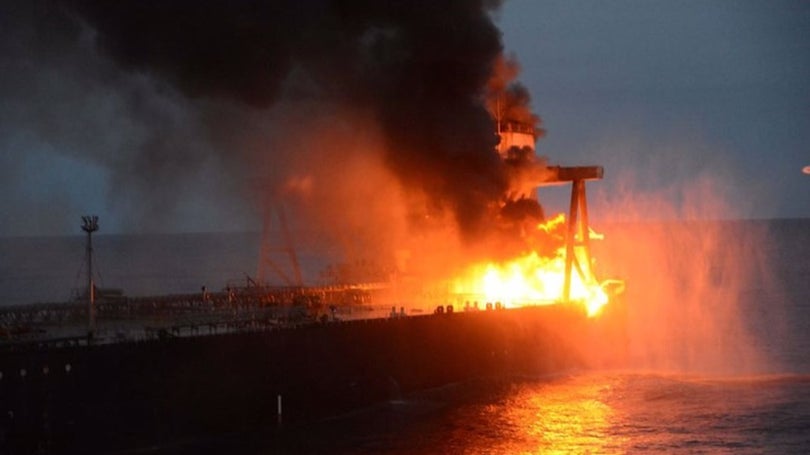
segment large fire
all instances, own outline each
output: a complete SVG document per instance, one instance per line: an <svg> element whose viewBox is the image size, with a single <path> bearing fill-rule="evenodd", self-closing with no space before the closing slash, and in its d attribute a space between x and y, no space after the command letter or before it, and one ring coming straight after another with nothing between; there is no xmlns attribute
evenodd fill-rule
<svg viewBox="0 0 810 455"><path fill-rule="evenodd" d="M537 225L536 238L540 244L535 249L511 260L496 262L492 261L475 264L467 268L465 272L454 280L453 289L455 294L477 301L498 302L507 307L554 304L564 301L566 258L566 249L563 232L566 226L564 214L560 214L548 221ZM597 316L609 300L608 295L591 271L590 260L581 248L573 248L574 257L570 280L569 301L582 303L589 317ZM588 235L590 239L601 239L600 235L589 230Z"/></svg>

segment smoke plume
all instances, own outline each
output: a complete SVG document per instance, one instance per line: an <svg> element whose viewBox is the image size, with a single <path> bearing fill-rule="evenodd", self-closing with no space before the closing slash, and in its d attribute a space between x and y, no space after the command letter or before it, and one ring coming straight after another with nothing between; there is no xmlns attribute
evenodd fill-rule
<svg viewBox="0 0 810 455"><path fill-rule="evenodd" d="M359 237L391 252L402 247L403 238L426 243L436 227L470 241L492 230L493 218L514 173L493 151L497 142L495 117L537 126L540 120L528 110L528 92L514 81L518 68L513 59L503 58L501 36L491 18L502 2L495 0L417 0L382 2L370 0L314 0L273 2L36 0L3 4L2 63L8 69L0 77L3 147L24 158L56 154L75 167L96 169L104 183L100 197L125 230L194 229L217 220L252 218L254 227L266 209L280 199L293 202L306 225L321 227L330 237L361 251L366 247ZM60 203L66 218L87 210L74 201ZM14 177L25 170L9 163L4 172ZM37 213L52 213L47 198Z"/></svg>
<svg viewBox="0 0 810 455"><path fill-rule="evenodd" d="M284 97L285 81L294 76L298 83L304 80L303 96L340 103L372 112L382 133L385 147L385 162L402 184L425 192L435 207L452 210L464 231L476 228L483 218L485 208L502 194L505 184L502 166L491 152L496 141L493 124L481 98L501 50L500 35L489 15L499 2L487 1L408 2L336 1L289 2L108 2L78 1L65 3L97 32L96 42L116 63L130 71L143 72L171 84L188 97L232 100L256 108L266 108Z"/></svg>

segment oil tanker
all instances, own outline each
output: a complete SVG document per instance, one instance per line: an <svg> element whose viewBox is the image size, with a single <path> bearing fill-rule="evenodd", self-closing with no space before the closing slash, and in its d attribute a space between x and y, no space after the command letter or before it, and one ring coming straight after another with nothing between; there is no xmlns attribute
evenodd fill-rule
<svg viewBox="0 0 810 455"><path fill-rule="evenodd" d="M168 444L183 439L291 425L321 419L377 402L400 399L415 391L478 378L505 378L542 375L590 366L592 346L604 342L605 319L588 318L593 309L584 305L575 285L587 282L602 292L605 283L596 283L591 268L585 182L603 178L600 166L558 167L543 165L535 180L515 188L503 211L525 204L539 184L572 183L570 214L562 227L564 243L559 249L559 292L552 297L534 297L519 304L484 300L472 303L460 294L420 311L413 307L380 307L375 286L269 287L251 283L244 287L184 295L130 298L96 289L92 273L92 233L98 229L97 217L84 217L83 229L87 234L88 281L86 294L76 303L11 306L0 309L0 453L98 453ZM499 151L504 158L512 149L534 145L533 131L504 127ZM620 314L620 306L612 302L607 313Z"/></svg>

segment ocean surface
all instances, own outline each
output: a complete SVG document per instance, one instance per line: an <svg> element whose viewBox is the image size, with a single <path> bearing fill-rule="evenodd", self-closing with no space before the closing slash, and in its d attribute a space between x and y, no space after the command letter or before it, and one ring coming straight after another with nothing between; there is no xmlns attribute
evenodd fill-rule
<svg viewBox="0 0 810 455"><path fill-rule="evenodd" d="M245 434L213 436L140 450L144 453L225 453L258 454L288 453L405 454L654 453L810 453L810 220L785 220L614 224L601 229L606 238L592 248L602 276L626 279L627 341L621 348L621 362L605 369L565 371L552 376L470 381L424 391L328 420L304 425L283 425ZM261 239L257 233L94 237L95 254L102 287L121 288L129 295L198 292L203 284L214 290L244 281L246 275L255 276ZM0 305L68 300L84 284L84 236L0 239ZM307 279L313 283L330 259L302 250L301 259ZM594 350L620 349L615 346L594 346Z"/></svg>

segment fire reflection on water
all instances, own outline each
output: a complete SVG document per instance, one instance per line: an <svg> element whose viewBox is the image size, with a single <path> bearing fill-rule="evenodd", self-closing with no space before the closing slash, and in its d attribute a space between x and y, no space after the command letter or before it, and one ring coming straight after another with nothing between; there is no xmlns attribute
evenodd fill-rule
<svg viewBox="0 0 810 455"><path fill-rule="evenodd" d="M510 454L515 453L621 453L626 441L611 431L617 411L611 406L606 398L611 393L610 383L573 380L547 383L541 387L523 387L518 394L511 395L505 403L483 407L478 420L493 422L501 434L505 431L513 432L486 448L476 442L469 447L473 453Z"/></svg>
<svg viewBox="0 0 810 455"><path fill-rule="evenodd" d="M762 453L763 449L782 444L773 453L807 453L796 448L807 448L806 425L807 406L810 402L806 378L764 376L758 377L718 377L667 375L644 373L595 373L540 382L513 383L500 393L501 399L487 404L464 404L442 419L453 423L451 432L439 440L428 438L425 444L431 451L418 450L412 453L516 454L621 453L690 453L707 451L713 453ZM775 430L774 419L779 421Z"/></svg>
<svg viewBox="0 0 810 455"><path fill-rule="evenodd" d="M549 395L536 395L531 397L528 408L510 407L514 420L525 421L523 426L528 435L538 440L539 449L552 452L556 451L569 453L592 449L602 452L610 444L607 434L608 421L614 411L599 399L599 386L575 387L568 385L559 385L551 389Z"/></svg>
<svg viewBox="0 0 810 455"><path fill-rule="evenodd" d="M810 443L806 434L808 410L810 406L810 384L806 375L727 377L614 371L511 381L476 381L444 387L338 419L302 428L283 446L288 450L272 450L260 453L341 453L351 455L386 453L404 455L450 454L483 455L543 454L702 453L809 453Z"/></svg>

